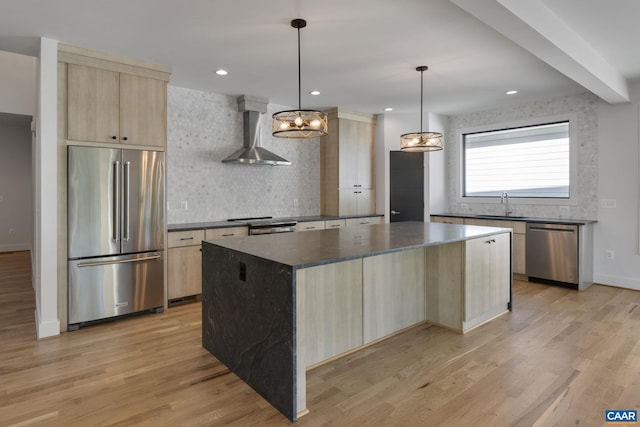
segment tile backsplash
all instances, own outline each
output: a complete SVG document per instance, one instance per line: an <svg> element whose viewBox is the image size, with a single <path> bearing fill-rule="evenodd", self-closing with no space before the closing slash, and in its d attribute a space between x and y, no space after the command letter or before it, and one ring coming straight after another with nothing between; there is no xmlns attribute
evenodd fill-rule
<svg viewBox="0 0 640 427"><path fill-rule="evenodd" d="M289 107L269 104L267 113L262 116L263 147L292 162L292 166L278 166L223 164L222 160L243 146L243 115L237 108L236 96L228 96L177 87L168 86L167 199L168 212L167 223L172 224L224 220L235 217L270 216L274 217L315 215L320 213L320 142L318 138L307 140L272 138L271 133L271 114Z"/></svg>
<svg viewBox="0 0 640 427"><path fill-rule="evenodd" d="M468 213L500 215L504 212L504 205L500 205L498 197L486 203L468 202L465 209L459 199L461 191L457 183L456 175L460 169L461 155L461 143L454 140L458 129L463 129L494 124L498 125L533 118L575 113L577 121L577 204L565 206L541 203L524 204L520 202L512 203L515 215L522 216L548 218L597 219L598 205L598 117L597 113L598 97L592 94L584 94L560 97L513 106L486 110L450 117L448 134L452 136L446 148L446 159L448 172L447 181L449 200L449 211L453 213Z"/></svg>

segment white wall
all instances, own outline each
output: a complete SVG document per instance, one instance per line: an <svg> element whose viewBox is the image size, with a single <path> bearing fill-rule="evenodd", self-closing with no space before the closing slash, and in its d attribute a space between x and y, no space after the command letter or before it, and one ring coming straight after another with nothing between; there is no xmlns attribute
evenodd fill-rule
<svg viewBox="0 0 640 427"><path fill-rule="evenodd" d="M390 200L389 186L390 180L390 151L400 151L400 136L408 132L420 132L420 113L386 113L378 115L377 120L376 149L376 213L385 213L385 220L389 222ZM441 212L446 210L448 198L446 193L445 178L445 160L444 151L425 153L424 158L424 167L425 181L424 185L425 219L428 219L431 212ZM448 122L448 117L431 113L426 113L423 125L423 130L443 133L445 137L445 145L447 140L446 130Z"/></svg>
<svg viewBox="0 0 640 427"><path fill-rule="evenodd" d="M0 112L24 115L33 116L35 112L36 96L36 64L37 58L3 51L0 51L0 95Z"/></svg>
<svg viewBox="0 0 640 427"><path fill-rule="evenodd" d="M453 141L448 132L448 128L449 120L447 116L429 113L429 131L435 132L439 132L443 134L443 150L434 152L430 152L427 156L429 164L429 201L427 217L432 213L439 213L447 211L448 205L447 185L448 175L446 172L446 152Z"/></svg>
<svg viewBox="0 0 640 427"><path fill-rule="evenodd" d="M389 222L390 202L390 193L389 189L390 179L390 151L400 151L400 135L405 133L417 131L416 126L419 126L420 120L419 113L411 114L404 114L388 112L377 116L376 159L376 212L385 215L385 222ZM428 186L425 186L425 191L428 191Z"/></svg>
<svg viewBox="0 0 640 427"><path fill-rule="evenodd" d="M0 251L27 250L32 248L32 197L31 156L32 150L30 125L31 117L35 115L37 66L37 58L0 50L0 201ZM14 230L12 234L8 233L10 229Z"/></svg>
<svg viewBox="0 0 640 427"><path fill-rule="evenodd" d="M33 279L36 296L36 330L38 338L58 335L60 331L57 304L58 253L57 230L57 62L57 41L41 37L41 43L38 78L38 88L39 98L37 116L36 138L34 154L34 227Z"/></svg>
<svg viewBox="0 0 640 427"><path fill-rule="evenodd" d="M640 141L639 133L640 121L640 84L631 87L631 104L610 105L602 101L598 103L599 184L598 189L599 199L616 199L616 209L598 208L598 222L595 227L595 246L594 250L595 266L594 278L596 282L640 290L639 219L640 197L639 193ZM613 250L615 259L608 259L605 255L605 250Z"/></svg>
<svg viewBox="0 0 640 427"><path fill-rule="evenodd" d="M32 201L33 197L31 163L32 140L31 135L31 116L0 114L0 252L22 250L30 250L32 241Z"/></svg>

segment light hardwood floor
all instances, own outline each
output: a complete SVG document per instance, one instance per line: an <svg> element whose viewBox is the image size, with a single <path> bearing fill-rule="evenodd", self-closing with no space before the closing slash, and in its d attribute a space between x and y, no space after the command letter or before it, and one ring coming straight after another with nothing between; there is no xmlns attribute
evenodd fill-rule
<svg viewBox="0 0 640 427"><path fill-rule="evenodd" d="M640 409L640 292L595 285L584 293L527 282L515 282L514 311L462 336L434 326L422 326L308 372L308 415L297 421L300 426L330 425L335 426L383 425L394 426L604 426L604 409ZM177 306L161 314L150 314L89 327L41 341L35 341L34 300L27 252L0 254L0 426L155 426L290 425L288 421L201 347L200 303Z"/></svg>

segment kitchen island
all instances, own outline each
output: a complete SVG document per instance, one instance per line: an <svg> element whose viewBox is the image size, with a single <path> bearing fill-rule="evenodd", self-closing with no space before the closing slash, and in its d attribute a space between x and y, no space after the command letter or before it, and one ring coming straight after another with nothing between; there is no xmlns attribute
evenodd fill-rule
<svg viewBox="0 0 640 427"><path fill-rule="evenodd" d="M337 229L210 241L203 242L203 296L202 307L203 346L292 421L306 412L306 369L378 341L418 324L429 322L463 333L506 312L511 306L511 230L502 228L410 222Z"/></svg>

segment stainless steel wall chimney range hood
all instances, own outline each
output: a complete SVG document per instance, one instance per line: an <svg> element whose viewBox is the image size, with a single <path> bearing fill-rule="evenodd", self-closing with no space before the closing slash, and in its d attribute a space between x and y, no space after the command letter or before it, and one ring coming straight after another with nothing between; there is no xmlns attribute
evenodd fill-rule
<svg viewBox="0 0 640 427"><path fill-rule="evenodd" d="M226 163L234 163L252 165L291 165L291 162L269 151L262 147L261 117L267 110L268 99L243 95L237 98L238 104L238 111L243 112L244 119L243 128L243 147L226 158L221 162Z"/></svg>

